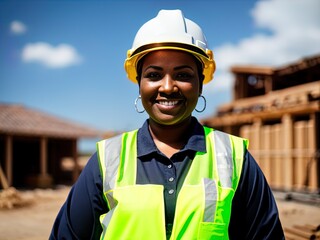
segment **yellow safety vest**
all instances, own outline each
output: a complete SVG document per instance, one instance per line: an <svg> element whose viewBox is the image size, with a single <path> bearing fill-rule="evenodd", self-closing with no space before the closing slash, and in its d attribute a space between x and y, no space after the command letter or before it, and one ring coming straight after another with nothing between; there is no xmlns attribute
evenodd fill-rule
<svg viewBox="0 0 320 240"><path fill-rule="evenodd" d="M204 126L207 153L197 152L179 193L177 199L174 219L170 240L181 239L189 240L198 239L228 239L228 226L230 221L232 200L241 175L244 154L248 146L248 141ZM137 162L137 130L135 130L97 143L97 148L103 182L104 197L110 210L108 213L101 215L100 219L103 229L100 239L143 240L166 240L165 213L163 191L163 185L147 184L136 184Z"/></svg>

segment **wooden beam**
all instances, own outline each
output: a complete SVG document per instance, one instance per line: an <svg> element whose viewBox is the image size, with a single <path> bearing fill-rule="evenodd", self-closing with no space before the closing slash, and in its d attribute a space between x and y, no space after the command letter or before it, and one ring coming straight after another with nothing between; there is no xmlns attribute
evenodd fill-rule
<svg viewBox="0 0 320 240"><path fill-rule="evenodd" d="M235 66L231 67L230 71L235 74L257 74L268 75L272 75L274 72L273 68L269 67L260 66L260 67L253 65L244 65L240 66Z"/></svg>
<svg viewBox="0 0 320 240"><path fill-rule="evenodd" d="M72 142L72 153L74 162L73 177L73 181L74 183L77 179L79 175L80 170L79 169L78 159L77 146L77 139L74 139Z"/></svg>
<svg viewBox="0 0 320 240"><path fill-rule="evenodd" d="M7 181L9 186L13 185L12 184L12 173L13 155L13 150L12 137L11 135L7 135L6 140L6 148L5 155L6 153L5 164L5 173L7 177Z"/></svg>
<svg viewBox="0 0 320 240"><path fill-rule="evenodd" d="M274 124L276 125L272 125L272 135L273 137L272 146L271 146L275 154L272 159L272 169L274 169L272 177L272 187L279 188L283 188L282 173L283 170L282 165L282 151L283 149L282 144L283 144L282 140L282 136L283 136L281 124Z"/></svg>
<svg viewBox="0 0 320 240"><path fill-rule="evenodd" d="M270 119L277 119L281 118L285 114L297 115L306 114L310 114L319 111L319 102L311 102L311 103L293 106L289 108L281 109L274 109L269 111L257 112L249 112L236 114L236 113L231 114L227 114L202 120L201 122L206 125L212 127L223 126L236 125L249 124L253 123L253 118L260 118L264 121Z"/></svg>
<svg viewBox="0 0 320 240"><path fill-rule="evenodd" d="M9 185L6 177L2 169L1 164L0 167L0 182L3 189L8 189L9 187Z"/></svg>
<svg viewBox="0 0 320 240"><path fill-rule="evenodd" d="M293 123L292 116L289 114L285 114L282 118L283 136L282 134L283 149L285 152L283 159L282 167L283 167L282 171L283 177L283 184L285 189L290 190L292 189L293 183L293 158L292 154L293 146Z"/></svg>
<svg viewBox="0 0 320 240"><path fill-rule="evenodd" d="M317 165L316 156L315 156L317 152L316 143L316 131L315 118L315 114L311 114L311 118L308 122L307 126L308 144L307 142L308 148L311 152L312 156L307 156L309 157L308 172L309 175L307 181L308 179L308 185L311 190L317 190Z"/></svg>
<svg viewBox="0 0 320 240"><path fill-rule="evenodd" d="M234 100L235 101L225 104L221 105L218 109L218 114L221 115L238 112L239 114L244 113L243 110L255 110L257 106L262 106L264 111L282 109L286 109L298 105L306 105L311 104L316 101L320 94L320 79L319 81L308 83L301 85L288 88L281 90L273 91L269 92L264 95L253 97ZM319 104L318 107L319 110Z"/></svg>
<svg viewBox="0 0 320 240"><path fill-rule="evenodd" d="M47 159L47 138L43 137L42 137L40 141L41 141L40 144L40 175L44 176L47 175L47 164L48 166Z"/></svg>

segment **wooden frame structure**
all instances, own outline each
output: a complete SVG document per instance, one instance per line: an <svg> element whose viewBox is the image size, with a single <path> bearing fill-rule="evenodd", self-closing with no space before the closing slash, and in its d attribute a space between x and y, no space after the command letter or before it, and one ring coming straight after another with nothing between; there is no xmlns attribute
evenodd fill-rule
<svg viewBox="0 0 320 240"><path fill-rule="evenodd" d="M233 101L220 106L214 116L202 120L203 124L232 134L241 136L250 139L249 149L262 169L270 185L274 188L288 190L319 191L320 187L320 55L302 59L295 63L276 68L249 66L235 66L231 70L235 77L235 82L233 90Z"/></svg>
<svg viewBox="0 0 320 240"><path fill-rule="evenodd" d="M48 187L57 184L74 182L77 178L80 172L78 161L78 157L77 142L79 138L98 138L99 134L97 130L61 119L57 117L20 105L0 104L0 164L7 181L7 185L17 187ZM71 172L67 172L62 169L62 160L66 157L71 158L74 162L74 166Z"/></svg>

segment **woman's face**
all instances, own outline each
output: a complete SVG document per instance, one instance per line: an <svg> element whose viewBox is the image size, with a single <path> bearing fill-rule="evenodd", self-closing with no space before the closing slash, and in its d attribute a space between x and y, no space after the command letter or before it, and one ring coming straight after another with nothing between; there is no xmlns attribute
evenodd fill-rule
<svg viewBox="0 0 320 240"><path fill-rule="evenodd" d="M202 90L202 85L199 81L198 71L196 61L193 56L182 51L168 50L158 50L150 53L144 57L140 82L140 91L142 103L145 109L149 115L151 120L163 125L173 125L178 124L190 119L192 112L196 106L200 94Z"/></svg>

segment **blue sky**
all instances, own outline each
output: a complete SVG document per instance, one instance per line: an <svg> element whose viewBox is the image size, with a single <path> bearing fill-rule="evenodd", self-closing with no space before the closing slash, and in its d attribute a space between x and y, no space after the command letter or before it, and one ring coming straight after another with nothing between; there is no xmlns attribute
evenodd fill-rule
<svg viewBox="0 0 320 240"><path fill-rule="evenodd" d="M201 119L214 114L217 106L232 100L232 84L233 78L229 71L231 65L250 64L268 66L280 66L304 57L320 53L320 18L318 12L320 8L320 0L274 0L260 1L256 0L158 1L147 0L141 1L74 1L50 0L30 1L0 0L0 103L17 103L105 131L114 130L119 131L139 128L148 115L135 113L134 101L138 94L138 86L127 80L123 65L127 51L131 46L136 32L143 23L156 16L160 9L181 9L186 17L198 23L202 28L208 40L210 48L214 51L217 68L214 80L205 86L204 95L207 100L207 110L203 113L194 115Z"/></svg>

